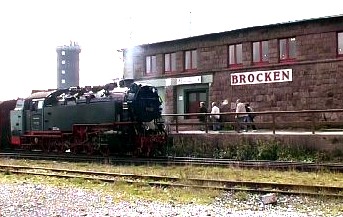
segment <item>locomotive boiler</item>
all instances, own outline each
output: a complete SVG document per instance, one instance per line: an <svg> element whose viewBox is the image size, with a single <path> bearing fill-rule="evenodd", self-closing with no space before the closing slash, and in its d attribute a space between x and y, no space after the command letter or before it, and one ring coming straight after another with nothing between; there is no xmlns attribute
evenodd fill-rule
<svg viewBox="0 0 343 217"><path fill-rule="evenodd" d="M167 137L161 115L161 100L155 87L146 84L132 82L126 87L112 83L99 87L72 88L48 91L37 92L24 99L18 99L14 110L10 112L11 140L12 146L23 149L62 153L67 152L93 154L100 153L104 155L115 154L151 155L165 145Z"/></svg>

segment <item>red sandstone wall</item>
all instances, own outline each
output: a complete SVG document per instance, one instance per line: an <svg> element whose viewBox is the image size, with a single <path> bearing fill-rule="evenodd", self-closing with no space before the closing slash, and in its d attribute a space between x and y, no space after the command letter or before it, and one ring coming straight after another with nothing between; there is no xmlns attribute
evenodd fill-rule
<svg viewBox="0 0 343 217"><path fill-rule="evenodd" d="M209 101L221 101L226 99L230 102L235 102L237 98L249 103L258 111L281 110L326 109L342 108L343 102L343 58L337 58L337 32L343 31L343 16L334 18L312 20L259 27L255 27L215 34L211 34L178 40L140 46L140 54L135 56L133 68L136 79L151 79L209 74L213 74L213 81L209 90ZM240 72L250 72L264 70L277 70L280 69L293 69L293 82L230 86L230 74ZM279 62L278 38L296 37L297 45L297 57L295 62L283 63ZM253 66L252 61L252 41L269 40L269 63L262 66ZM227 68L227 44L243 43L243 68ZM198 68L196 72L184 72L184 66L183 51L196 48L198 52ZM176 52L177 60L177 73L164 74L163 60L163 53ZM157 74L145 75L145 55L157 55ZM168 86L166 96L166 113L175 112L175 90Z"/></svg>

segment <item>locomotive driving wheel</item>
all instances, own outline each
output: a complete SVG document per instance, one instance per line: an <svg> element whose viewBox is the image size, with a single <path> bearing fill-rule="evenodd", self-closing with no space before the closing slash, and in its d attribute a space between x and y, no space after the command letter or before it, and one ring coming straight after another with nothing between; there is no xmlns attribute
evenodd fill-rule
<svg viewBox="0 0 343 217"><path fill-rule="evenodd" d="M54 139L53 139L45 138L47 139L43 139L41 146L41 148L43 152L47 153L51 152L52 146L53 141L54 143Z"/></svg>
<svg viewBox="0 0 343 217"><path fill-rule="evenodd" d="M150 138L149 136L145 136L141 135L136 138L136 154L138 154L140 156L144 156L148 157L151 156L151 143Z"/></svg>
<svg viewBox="0 0 343 217"><path fill-rule="evenodd" d="M58 146L60 142L56 140L49 142L48 146L47 148L48 152L58 152Z"/></svg>
<svg viewBox="0 0 343 217"><path fill-rule="evenodd" d="M102 155L105 156L109 156L110 155L110 151L109 146L108 144L103 144L101 145L100 146L100 150L99 150Z"/></svg>
<svg viewBox="0 0 343 217"><path fill-rule="evenodd" d="M81 141L77 139L76 139L71 143L70 144L70 151L71 153L77 155L75 154L79 154L83 152L83 145L82 141Z"/></svg>
<svg viewBox="0 0 343 217"><path fill-rule="evenodd" d="M62 154L63 153L67 152L65 151L69 149L70 149L70 142L66 140L67 141L63 141L59 142L56 148L57 152Z"/></svg>
<svg viewBox="0 0 343 217"><path fill-rule="evenodd" d="M90 141L89 141L83 144L83 152L88 155L93 155L95 151L95 148L92 142Z"/></svg>

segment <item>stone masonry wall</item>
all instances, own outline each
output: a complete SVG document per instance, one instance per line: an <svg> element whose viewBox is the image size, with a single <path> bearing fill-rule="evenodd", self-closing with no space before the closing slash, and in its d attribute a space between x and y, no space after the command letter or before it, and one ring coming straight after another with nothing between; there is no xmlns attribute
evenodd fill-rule
<svg viewBox="0 0 343 217"><path fill-rule="evenodd" d="M209 100L220 102L225 99L234 103L238 97L245 102L249 102L258 111L298 110L311 109L331 109L342 108L343 102L343 57L337 57L337 32L343 32L343 16L338 17L318 19L257 27L253 27L221 33L210 34L183 39L140 46L140 55L136 56L133 65L134 74L136 79L165 78L171 77L194 76L204 74L213 74L213 79L209 91ZM230 86L230 73L276 70L280 69L293 69L293 78L292 82ZM279 39L296 37L297 56L295 61L285 63L279 61ZM267 40L269 48L269 63L257 66L252 63L252 42ZM243 43L243 66L238 68L228 68L228 44ZM184 72L184 50L197 49L198 61L198 69L193 72ZM163 59L163 53L176 52L177 66L177 72L164 74ZM157 74L144 75L145 67L145 59L146 55L157 55ZM168 87L166 95L166 108L168 112L173 110L172 106L176 101Z"/></svg>

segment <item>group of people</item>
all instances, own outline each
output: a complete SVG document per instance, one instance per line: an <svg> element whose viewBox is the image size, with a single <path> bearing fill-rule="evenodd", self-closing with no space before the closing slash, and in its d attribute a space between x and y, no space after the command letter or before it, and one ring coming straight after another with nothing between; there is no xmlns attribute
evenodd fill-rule
<svg viewBox="0 0 343 217"><path fill-rule="evenodd" d="M219 116L220 111L219 107L218 107L216 102L212 102L212 105L210 118L213 123L213 130L215 131L220 130L220 114ZM203 113L208 113L208 111L204 102L200 102L200 107L199 112L201 113L199 116L199 121L204 122L206 121L206 115ZM201 130L203 130L203 126L201 126Z"/></svg>
<svg viewBox="0 0 343 217"><path fill-rule="evenodd" d="M241 114L237 114L235 117L237 124L236 130L237 132L248 131L249 127L253 130L256 130L256 126L253 124L255 115L248 113L253 112L253 110L249 103L244 103L239 100L241 99L237 99L235 112L238 113L243 113ZM213 130L216 131L221 129L220 118L220 108L218 107L216 102L212 102L211 112L210 119L213 124ZM200 102L200 106L199 113L201 113L198 117L200 122L205 122L207 117L204 113L208 113L207 106L206 108L205 102ZM202 125L200 130L204 130L204 126Z"/></svg>
<svg viewBox="0 0 343 217"><path fill-rule="evenodd" d="M241 99L237 99L236 104L236 113L244 113L242 114L237 114L235 117L237 121L237 132L241 132L242 130L247 132L249 129L250 126L252 130L256 130L256 126L253 124L255 116L255 115L249 113L252 112L253 112L253 110L249 103L244 103L239 100Z"/></svg>

